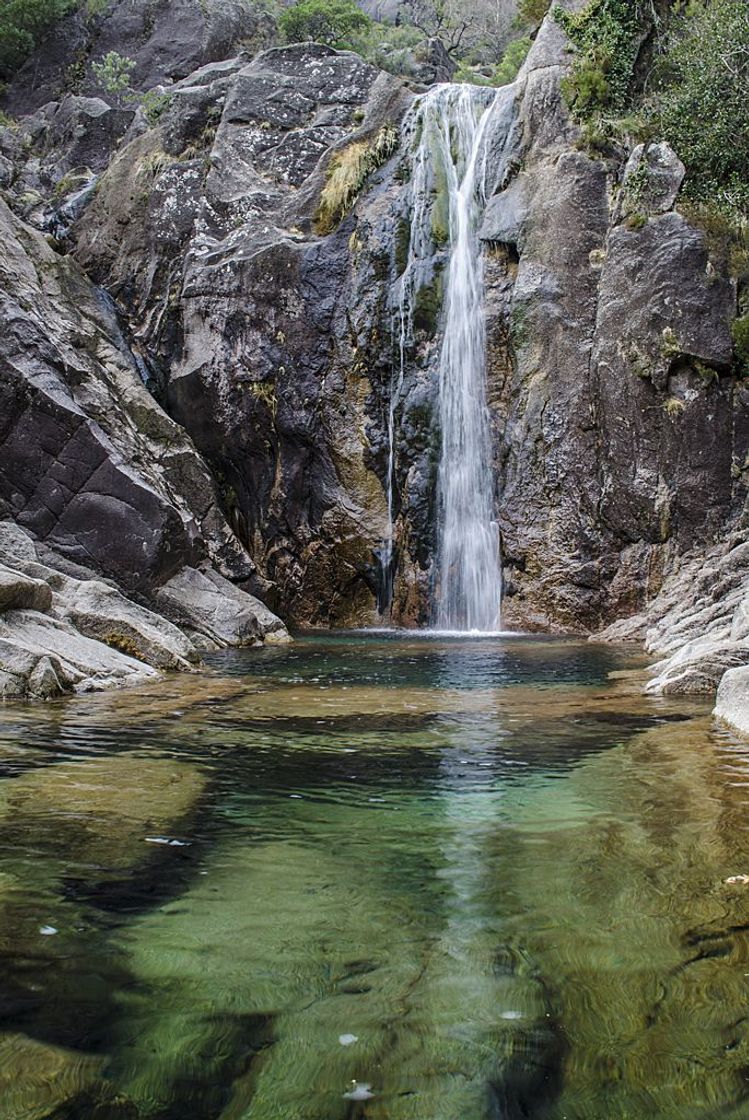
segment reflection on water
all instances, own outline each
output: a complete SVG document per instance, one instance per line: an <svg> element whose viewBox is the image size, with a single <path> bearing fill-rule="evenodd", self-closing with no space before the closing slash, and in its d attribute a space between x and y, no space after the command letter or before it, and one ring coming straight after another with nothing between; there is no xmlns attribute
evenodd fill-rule
<svg viewBox="0 0 749 1120"><path fill-rule="evenodd" d="M217 656L206 675L172 678L143 690L0 712L0 1115L11 1120L521 1120L706 1120L749 1117L749 886L725 881L749 872L749 748L712 724L705 705L644 698L616 672L633 664L611 648L527 638L452 641L386 635L304 639L295 646Z"/></svg>

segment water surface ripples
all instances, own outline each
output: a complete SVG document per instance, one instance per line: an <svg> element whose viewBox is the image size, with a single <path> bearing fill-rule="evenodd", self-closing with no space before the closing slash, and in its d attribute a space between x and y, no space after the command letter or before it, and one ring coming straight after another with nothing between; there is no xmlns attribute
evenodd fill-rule
<svg viewBox="0 0 749 1120"><path fill-rule="evenodd" d="M521 1120L711 1120L749 1117L749 883L749 746L713 725L705 703L646 698L638 692L639 659L607 646L516 636L469 640L382 633L303 638L290 648L217 654L204 674L169 678L149 688L30 707L7 705L0 712L0 1113L16 1120L352 1120Z"/></svg>

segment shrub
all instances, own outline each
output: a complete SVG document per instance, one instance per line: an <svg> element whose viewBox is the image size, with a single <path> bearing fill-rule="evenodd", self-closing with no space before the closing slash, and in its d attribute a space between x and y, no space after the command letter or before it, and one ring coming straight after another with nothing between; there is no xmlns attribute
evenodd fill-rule
<svg viewBox="0 0 749 1120"><path fill-rule="evenodd" d="M749 315L746 315L734 321L732 328L732 334L737 362L738 368L742 376L749 376Z"/></svg>
<svg viewBox="0 0 749 1120"><path fill-rule="evenodd" d="M638 38L639 27L638 4L632 0L590 0L586 7L574 14L556 6L554 16L566 32L577 53L569 76L564 81L562 87L564 96L574 115L581 120L590 119L596 112L621 113L626 106L639 47Z"/></svg>
<svg viewBox="0 0 749 1120"><path fill-rule="evenodd" d="M93 62L91 68L97 82L104 90L118 99L123 98L130 90L130 78L136 62L131 58L123 56L114 51L110 51L104 57L101 63Z"/></svg>
<svg viewBox="0 0 749 1120"><path fill-rule="evenodd" d="M144 111L148 123L150 127L154 127L158 122L163 114L169 107L173 99L169 93L160 93L157 89L153 89L146 92L141 98L141 105Z"/></svg>
<svg viewBox="0 0 749 1120"><path fill-rule="evenodd" d="M496 68L491 83L496 86L508 85L514 81L528 54L531 46L531 40L529 36L524 36L511 42L507 47L501 61Z"/></svg>
<svg viewBox="0 0 749 1120"><path fill-rule="evenodd" d="M463 60L459 61L452 80L457 83L461 83L484 86L489 86L493 83L489 76L479 67L467 61Z"/></svg>
<svg viewBox="0 0 749 1120"><path fill-rule="evenodd" d="M388 24L372 21L369 27L351 37L351 46L368 61L380 68L394 74L406 76L411 76L414 70L414 52L424 38L418 29L408 26Z"/></svg>
<svg viewBox="0 0 749 1120"><path fill-rule="evenodd" d="M6 81L12 78L16 71L38 43L44 34L63 16L75 6L75 0L0 0L0 80Z"/></svg>
<svg viewBox="0 0 749 1120"><path fill-rule="evenodd" d="M283 12L279 19L279 28L286 42L301 42L310 40L339 48L350 46L355 35L364 33L370 28L372 21L352 0L302 0Z"/></svg>
<svg viewBox="0 0 749 1120"><path fill-rule="evenodd" d="M547 12L550 6L550 0L519 0L518 6L517 19L520 26L537 26L541 23Z"/></svg>
<svg viewBox="0 0 749 1120"><path fill-rule="evenodd" d="M685 196L731 211L749 212L749 4L735 0L706 0L675 19L666 50L656 66L654 92L649 102L649 112L660 134L671 144L687 167Z"/></svg>

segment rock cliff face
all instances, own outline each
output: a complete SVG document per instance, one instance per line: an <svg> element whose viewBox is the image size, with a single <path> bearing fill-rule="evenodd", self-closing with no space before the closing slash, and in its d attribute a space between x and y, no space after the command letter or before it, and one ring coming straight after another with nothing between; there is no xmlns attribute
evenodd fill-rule
<svg viewBox="0 0 749 1120"><path fill-rule="evenodd" d="M517 175L493 201L483 231L494 259L489 289L499 450L498 463L499 510L507 581L506 619L511 624L591 630L640 608L657 592L676 556L711 539L743 505L746 492L747 391L732 376L730 324L737 308L734 288L710 263L704 236L671 209L684 171L664 145L637 153L625 172L581 152L558 93L567 57L561 29L548 19L519 80Z"/></svg>
<svg viewBox="0 0 749 1120"><path fill-rule="evenodd" d="M197 649L259 640L268 632L284 633L282 625L260 603L230 583L251 580L254 566L225 523L212 479L184 431L167 416L145 388L137 359L124 341L111 300L93 286L71 259L57 255L39 232L23 223L0 201L0 310L5 328L0 343L0 577L7 593L0 594L1 694L54 693L73 687L99 687L146 673L146 665L182 669L198 659ZM242 597L231 632L216 634L204 619L184 573L225 583L228 595ZM157 601L161 616L178 614L184 633L144 606ZM243 605L253 622L239 625L239 609Z"/></svg>
<svg viewBox="0 0 749 1120"><path fill-rule="evenodd" d="M11 389L14 480L4 495L5 510L75 563L86 563L154 604L156 590L188 570L210 567L253 591L296 625L370 624L378 619L379 550L387 531L388 419L398 362L397 284L408 239L407 153L398 132L415 92L351 54L308 44L216 61L220 47L205 47L208 63L187 74L196 57L174 64L148 113L70 94L0 134L0 176L15 217L5 213L3 235L20 248L5 287L13 295L25 284L52 337L34 340L24 361L55 366L56 397L30 367L23 370L23 392ZM590 633L630 616L629 637L655 629L650 648L669 653L666 619L685 585L697 629L710 600L720 604L716 642L743 598L743 567L733 555L731 608L709 573L741 544L749 446L748 390L732 373L731 322L736 313L736 290L710 255L705 237L677 211L683 168L666 145L651 145L619 160L587 153L559 95L570 57L559 25L547 17L519 78L508 94L497 180L484 220L490 406L494 433L497 519L502 533L507 626ZM440 245L434 245L432 274L424 276L395 415L394 507L398 561L391 618L407 625L427 620L435 550L436 372L440 317ZM29 393L49 429L44 460L76 497L62 517L24 466L22 409ZM92 498L74 471L81 460L92 468L105 440L107 481ZM735 640L727 665L746 660L743 632ZM56 238L54 252L19 216ZM111 549L116 517L122 516L123 546ZM144 57L142 83L163 79ZM33 242L37 264L21 260ZM81 319L59 309L81 304ZM714 670L696 675L710 688Z"/></svg>
<svg viewBox="0 0 749 1120"><path fill-rule="evenodd" d="M380 381L389 371L389 326L385 309L394 221L387 208L387 166L370 178L366 210L379 218L352 218L327 233L319 196L337 174L358 176L361 161L387 162L406 97L399 82L372 69L357 56L308 45L271 50L249 64L242 60L204 69L172 88L170 104L157 125L120 150L76 229L76 258L126 309L134 335L161 373L170 411L187 429L215 471L234 528L256 559L271 603L298 624L331 625L372 621L374 614L373 554L386 530L383 484L368 462L367 423L382 427L381 403L373 400L371 367Z"/></svg>
<svg viewBox="0 0 749 1120"><path fill-rule="evenodd" d="M4 108L13 115L27 114L54 100L61 100L66 94L91 95L100 92L91 63L101 61L110 51L132 59L135 64L129 79L135 90L147 90L182 78L203 64L228 57L239 44L256 51L271 35L273 24L261 6L241 0L113 0L105 4L81 4L56 26L42 46L19 71L4 94Z"/></svg>

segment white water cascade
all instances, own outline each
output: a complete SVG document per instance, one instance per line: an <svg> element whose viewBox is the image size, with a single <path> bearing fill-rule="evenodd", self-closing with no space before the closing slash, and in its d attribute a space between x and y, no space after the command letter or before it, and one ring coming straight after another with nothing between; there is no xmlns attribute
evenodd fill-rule
<svg viewBox="0 0 749 1120"><path fill-rule="evenodd" d="M489 162L496 183L501 159L495 159L506 138L510 119L507 93L469 85L447 84L434 87L417 101L404 126L405 140L410 146L410 236L406 266L399 285L399 366L393 380L389 417L388 508L391 535L384 556L392 573L393 489L396 407L402 391L408 346L413 342L414 313L419 290L434 280L441 262L443 291L439 369L439 409L441 445L438 479L439 547L434 619L438 629L490 632L499 629L502 585L498 527L494 519L492 454L486 394L486 343L483 304L483 261L479 231L487 197Z"/></svg>

